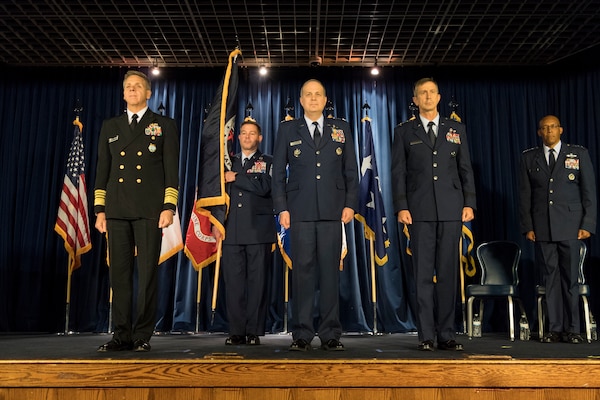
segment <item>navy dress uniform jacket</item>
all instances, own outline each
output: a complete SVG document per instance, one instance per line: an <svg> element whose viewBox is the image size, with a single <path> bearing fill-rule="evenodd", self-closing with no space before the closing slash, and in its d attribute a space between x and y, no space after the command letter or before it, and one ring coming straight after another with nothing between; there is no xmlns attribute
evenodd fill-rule
<svg viewBox="0 0 600 400"><path fill-rule="evenodd" d="M274 243L276 239L276 233L272 199L271 194L271 181L272 157L257 151L248 162L246 170L243 170L241 163L241 154L235 155L232 160L232 171L238 173L235 180L229 184L230 204L229 213L225 224L226 234L223 244L231 244L242 245L264 243Z"/></svg>
<svg viewBox="0 0 600 400"><path fill-rule="evenodd" d="M594 234L596 229L597 206L596 201L596 188L593 168L588 150L580 146L563 143L553 171L549 169L542 146L524 151L521 156L520 175L520 218L521 230L523 234L534 230L537 241L561 241L577 239L579 228Z"/></svg>
<svg viewBox="0 0 600 400"><path fill-rule="evenodd" d="M178 165L179 143L178 132L174 120L158 115L147 109L134 129L130 128L127 114L105 120L100 133L95 191L94 209L96 213L105 212L107 221L107 236L110 260L110 279L113 290L113 307L114 339L124 342L149 341L154 331L157 302L157 270L161 241L161 231L158 227L159 214L164 210L175 211L178 197ZM135 318L132 310L132 300L134 296L133 269L133 244L137 247L137 285Z"/></svg>
<svg viewBox="0 0 600 400"><path fill-rule="evenodd" d="M340 220L343 208L347 207L358 210L358 172L354 146L349 124L343 120L325 118L320 146L316 148L304 118L284 122L280 125L274 153L273 176L273 198L276 215L285 210L289 210L293 221ZM287 177L286 167L289 163L289 177Z"/></svg>
<svg viewBox="0 0 600 400"><path fill-rule="evenodd" d="M135 219L139 218L158 219L161 211L168 209L175 211L177 203L178 189L178 165L179 141L177 128L174 120L155 113L148 108L132 133L129 126L127 114L105 120L100 131L94 207L95 213L105 212L108 219Z"/></svg>
<svg viewBox="0 0 600 400"><path fill-rule="evenodd" d="M440 118L437 140L435 146L432 145L419 118L398 125L395 129L392 156L393 199L395 213L404 210L409 210L414 221L461 221L463 207L476 208L476 199L474 177L471 165L467 139L464 125L454 120Z"/></svg>

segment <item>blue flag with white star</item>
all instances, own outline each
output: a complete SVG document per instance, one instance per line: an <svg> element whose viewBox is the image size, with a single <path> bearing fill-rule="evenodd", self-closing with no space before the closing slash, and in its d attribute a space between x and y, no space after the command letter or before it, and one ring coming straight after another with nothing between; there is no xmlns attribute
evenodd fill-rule
<svg viewBox="0 0 600 400"><path fill-rule="evenodd" d="M359 211L354 217L363 224L365 238L374 241L375 255L375 260L378 265L383 266L388 260L387 249L390 243L386 226L386 217L374 150L371 120L368 116L364 118L364 142L362 154L360 191L359 196Z"/></svg>

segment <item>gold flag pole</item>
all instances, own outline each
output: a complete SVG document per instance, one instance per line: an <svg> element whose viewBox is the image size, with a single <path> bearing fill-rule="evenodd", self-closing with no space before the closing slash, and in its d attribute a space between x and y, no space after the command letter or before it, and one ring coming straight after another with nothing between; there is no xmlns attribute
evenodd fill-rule
<svg viewBox="0 0 600 400"><path fill-rule="evenodd" d="M373 334L378 334L377 321L377 303L376 280L375 255L374 242L373 238L369 238L370 258L370 266L372 278L371 283L371 295L373 307Z"/></svg>
<svg viewBox="0 0 600 400"><path fill-rule="evenodd" d="M113 332L112 327L112 314L113 308L112 310L113 302L113 293L112 286L109 290L109 313L108 322L107 333L109 333L109 334Z"/></svg>
<svg viewBox="0 0 600 400"><path fill-rule="evenodd" d="M70 303L71 293L72 271L71 265L75 262L74 261L71 256L69 256L68 263L67 289L66 295L65 316L65 321L64 334L66 335L70 333L69 328Z"/></svg>
<svg viewBox="0 0 600 400"><path fill-rule="evenodd" d="M285 268L284 279L284 313L283 330L282 334L287 334L288 332L288 317L289 295L289 269L290 271L289 265L286 264Z"/></svg>
<svg viewBox="0 0 600 400"><path fill-rule="evenodd" d="M197 296L196 300L197 304L196 322L195 331L197 333L199 333L200 310L201 294L202 272L202 268L198 268L197 291Z"/></svg>
<svg viewBox="0 0 600 400"><path fill-rule="evenodd" d="M461 234L459 241L459 268L461 296L462 315L463 325L463 333L466 334L467 332L466 312L465 289L465 281L463 265L461 256L463 247L463 239Z"/></svg>
<svg viewBox="0 0 600 400"><path fill-rule="evenodd" d="M211 327L214 323L214 320L216 312L216 306L218 290L220 269L221 258L222 252L222 239L219 239L217 246L217 257L215 265L215 272L214 277L213 290L211 310Z"/></svg>

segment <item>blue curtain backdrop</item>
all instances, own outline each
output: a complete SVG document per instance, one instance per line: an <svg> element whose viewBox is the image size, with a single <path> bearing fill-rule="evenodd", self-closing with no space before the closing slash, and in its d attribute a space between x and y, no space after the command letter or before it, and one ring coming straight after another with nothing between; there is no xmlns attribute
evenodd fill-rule
<svg viewBox="0 0 600 400"><path fill-rule="evenodd" d="M459 105L457 111L467 127L477 186L478 208L473 226L476 243L504 238L518 242L523 250L521 266L521 289L531 321L534 315L534 288L536 281L532 246L519 234L518 207L518 162L521 151L540 143L536 133L538 119L547 114L557 114L564 128L563 141L588 147L598 175L600 146L596 135L599 129L600 70L597 66L577 67L558 65L535 69L521 68L385 68L376 79L362 68L283 68L271 70L269 75L261 78L255 69L241 69L238 96L238 127L249 101L253 106L252 116L263 126L263 152L272 152L278 125L285 115L285 103L291 98L295 118L303 115L298 99L301 84L308 78L319 78L325 85L335 116L347 119L352 126L358 155L364 139L360 119L364 116L363 103L368 103L391 243L388 264L376 268L378 328L380 332L407 332L415 329L411 310L412 288L402 228L395 223L391 198L390 153L394 126L411 117L412 83L423 76L437 78L442 96L440 114L448 116L452 97ZM75 102L81 102L89 204L92 211L98 133L103 119L123 113L122 82L125 68L13 68L2 66L0 80L0 116L4 126L0 149L1 177L0 206L0 332L60 332L64 331L67 272L67 257L61 238L53 231L73 127ZM199 141L204 116L224 72L224 67L208 69L163 69L161 76L153 79L150 106L156 112L162 103L166 114L178 122L181 138L179 214L185 235L198 181ZM82 267L73 273L70 321L70 330L82 332L107 331L109 290L105 240L93 229L94 217L90 215L93 249L82 256ZM349 250L341 280L341 315L345 331L365 332L373 329L373 307L370 294L371 278L361 225L357 221L347 227ZM194 331L196 326L196 292L198 275L182 252L160 266L160 311L157 320L157 331ZM213 325L210 321L213 267L202 270L200 331L227 331L222 291ZM275 255L268 331L278 332L283 329L283 268L280 255ZM590 254L586 271L592 292L592 309L597 315L600 289L598 236L589 240Z"/></svg>

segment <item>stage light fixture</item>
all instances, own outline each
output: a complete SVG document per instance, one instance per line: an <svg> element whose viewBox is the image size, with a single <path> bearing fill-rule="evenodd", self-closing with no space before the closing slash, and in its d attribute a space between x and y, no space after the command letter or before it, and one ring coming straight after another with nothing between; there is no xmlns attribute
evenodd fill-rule
<svg viewBox="0 0 600 400"><path fill-rule="evenodd" d="M371 75L375 76L379 75L379 69L377 65L377 63L375 63L371 70Z"/></svg>
<svg viewBox="0 0 600 400"><path fill-rule="evenodd" d="M263 76L267 75L268 71L267 67L265 65L261 65L259 68L259 74Z"/></svg>
<svg viewBox="0 0 600 400"><path fill-rule="evenodd" d="M158 66L157 60L155 59L152 64L153 66L151 70L152 75L156 76L160 75L160 70Z"/></svg>

